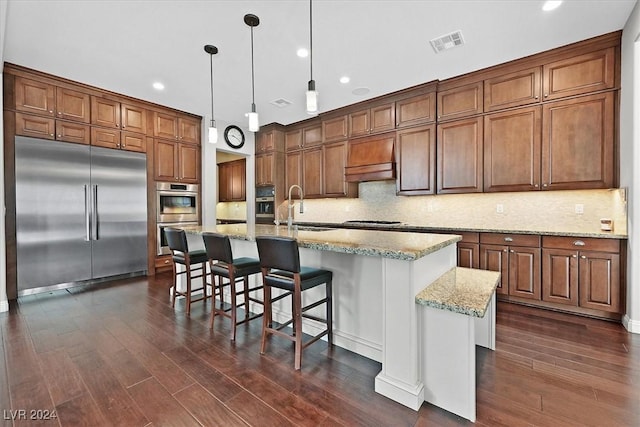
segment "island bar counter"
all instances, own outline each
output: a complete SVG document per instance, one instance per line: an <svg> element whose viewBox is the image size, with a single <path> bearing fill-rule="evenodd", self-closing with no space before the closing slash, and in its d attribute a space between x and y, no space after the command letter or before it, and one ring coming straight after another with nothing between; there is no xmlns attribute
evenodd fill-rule
<svg viewBox="0 0 640 427"><path fill-rule="evenodd" d="M375 381L375 391L415 410L419 409L424 400L424 387L420 373L420 339L421 329L415 297L420 291L456 265L456 243L461 236L400 232L345 229L312 229L269 225L229 224L206 227L182 227L189 234L200 234L204 232L215 232L230 236L234 255L258 257L255 236L288 236L297 238L300 249L301 264L313 267L322 267L333 271L333 304L334 344L380 362L383 366ZM304 320L303 329L315 332L313 321ZM278 321L278 314L274 306L274 320ZM282 306L282 311L289 311L288 306Z"/></svg>

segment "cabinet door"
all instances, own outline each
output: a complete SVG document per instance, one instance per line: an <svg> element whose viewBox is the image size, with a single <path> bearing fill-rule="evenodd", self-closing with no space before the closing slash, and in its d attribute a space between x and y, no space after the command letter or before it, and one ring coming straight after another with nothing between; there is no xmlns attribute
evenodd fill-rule
<svg viewBox="0 0 640 427"><path fill-rule="evenodd" d="M275 131L264 131L257 134L256 143L256 152L262 152L273 151L275 147Z"/></svg>
<svg viewBox="0 0 640 427"><path fill-rule="evenodd" d="M472 119L462 120L438 125L437 130L437 193L462 193L483 192L483 124L482 117Z"/></svg>
<svg viewBox="0 0 640 427"><path fill-rule="evenodd" d="M180 182L197 183L199 182L199 166L200 150L198 146L182 144L178 144L179 156L178 154L179 164L179 178Z"/></svg>
<svg viewBox="0 0 640 427"><path fill-rule="evenodd" d="M323 168L322 147L316 147L311 149L306 149L302 152L303 162L303 185L305 197L319 197L323 195L322 176Z"/></svg>
<svg viewBox="0 0 640 427"><path fill-rule="evenodd" d="M56 90L56 117L62 119L75 121L85 123L90 123L90 95L88 94L73 90L58 87Z"/></svg>
<svg viewBox="0 0 640 427"><path fill-rule="evenodd" d="M116 101L94 96L91 96L91 124L107 128L120 128L120 103Z"/></svg>
<svg viewBox="0 0 640 427"><path fill-rule="evenodd" d="M609 92L545 104L543 111L542 168L542 189L565 189L610 188L614 186L614 128L615 124L614 101L614 93Z"/></svg>
<svg viewBox="0 0 640 427"><path fill-rule="evenodd" d="M322 144L322 124L318 124L308 127L304 128L302 131L302 143L303 147L316 146Z"/></svg>
<svg viewBox="0 0 640 427"><path fill-rule="evenodd" d="M196 144L200 144L200 121L189 117L178 117L178 139L182 142Z"/></svg>
<svg viewBox="0 0 640 427"><path fill-rule="evenodd" d="M542 300L557 303L574 306L578 306L578 264L577 251L558 249L550 249L544 248L542 251Z"/></svg>
<svg viewBox="0 0 640 427"><path fill-rule="evenodd" d="M500 282L498 284L496 291L499 294L507 295L509 293L508 282L509 278L508 251L508 247L495 245L480 245L480 269L500 272L501 274Z"/></svg>
<svg viewBox="0 0 640 427"><path fill-rule="evenodd" d="M438 120L442 121L475 115L483 112L483 81L480 82L451 89L439 91L437 95Z"/></svg>
<svg viewBox="0 0 640 427"><path fill-rule="evenodd" d="M479 269L479 251L480 251L478 243L473 243L457 242L457 266L462 267Z"/></svg>
<svg viewBox="0 0 640 427"><path fill-rule="evenodd" d="M386 132L395 128L395 104L391 103L371 108L370 115L370 133Z"/></svg>
<svg viewBox="0 0 640 427"><path fill-rule="evenodd" d="M108 148L115 149L119 149L121 144L121 134L119 130L104 128L95 127L91 127L91 145Z"/></svg>
<svg viewBox="0 0 640 427"><path fill-rule="evenodd" d="M176 116L172 114L163 113L159 112L154 112L154 136L171 140L176 140L178 137L178 121Z"/></svg>
<svg viewBox="0 0 640 427"><path fill-rule="evenodd" d="M324 180L323 185L324 195L330 197L343 197L348 195L348 184L345 179L345 169L347 157L347 141L343 141L338 143L326 144L323 148L323 174Z"/></svg>
<svg viewBox="0 0 640 427"><path fill-rule="evenodd" d="M230 170L229 163L222 163L218 165L218 202L227 202L231 201L231 175Z"/></svg>
<svg viewBox="0 0 640 427"><path fill-rule="evenodd" d="M256 157L256 185L270 185L274 184L273 177L274 172L273 167L275 158L273 152L262 154Z"/></svg>
<svg viewBox="0 0 640 427"><path fill-rule="evenodd" d="M490 79L484 81L484 111L487 112L514 107L526 105L539 102L540 98L541 84L541 67L535 67L530 69L520 71L504 75Z"/></svg>
<svg viewBox="0 0 640 427"><path fill-rule="evenodd" d="M131 132L146 134L147 128L147 114L144 108L123 103L121 106L121 129Z"/></svg>
<svg viewBox="0 0 640 427"><path fill-rule="evenodd" d="M25 112L53 117L55 114L55 86L45 83L22 78L16 76L14 86L15 88L16 110ZM51 131L53 132L53 127Z"/></svg>
<svg viewBox="0 0 640 427"><path fill-rule="evenodd" d="M289 131L285 133L285 150L287 151L301 149L302 147L302 129L297 129L295 130Z"/></svg>
<svg viewBox="0 0 640 427"><path fill-rule="evenodd" d="M51 118L19 113L15 113L16 121L15 135L20 135L46 139L55 139L55 120Z"/></svg>
<svg viewBox="0 0 640 427"><path fill-rule="evenodd" d="M486 115L484 119L484 192L507 191L520 191L537 190L540 186L541 127L541 107L537 106Z"/></svg>
<svg viewBox="0 0 640 427"><path fill-rule="evenodd" d="M77 143L89 145L91 140L91 130L89 125L78 123L59 120L56 120L56 140Z"/></svg>
<svg viewBox="0 0 640 427"><path fill-rule="evenodd" d="M606 49L581 55L551 63L543 67L543 88L545 100L550 100L613 88L615 84L615 48L611 47Z"/></svg>
<svg viewBox="0 0 640 427"><path fill-rule="evenodd" d="M230 174L231 178L230 187L230 199L233 201L246 201L246 159L242 159L236 161L230 162Z"/></svg>
<svg viewBox="0 0 640 427"><path fill-rule="evenodd" d="M285 164L286 175L285 178L285 186L287 190L293 185L298 185L302 186L303 183L302 178L302 151L296 151L292 152L288 152L286 155Z"/></svg>
<svg viewBox="0 0 640 427"><path fill-rule="evenodd" d="M347 116L345 115L333 119L327 120L322 122L323 141L327 142L334 141L343 140L347 137L348 133L348 123Z"/></svg>
<svg viewBox="0 0 640 427"><path fill-rule="evenodd" d="M154 154L155 162L154 174L156 180L165 181L178 181L178 170L177 166L178 158L178 148L176 143L171 141L157 140L154 142L155 150Z"/></svg>
<svg viewBox="0 0 640 427"><path fill-rule="evenodd" d="M540 274L541 264L540 259L541 253L540 248L509 247L509 295L536 300L540 300L541 294L541 287Z"/></svg>
<svg viewBox="0 0 640 427"><path fill-rule="evenodd" d="M121 148L130 151L146 153L146 136L142 134L127 132L121 132Z"/></svg>
<svg viewBox="0 0 640 427"><path fill-rule="evenodd" d="M406 129L397 132L397 145L396 149L397 169L397 190L398 194L435 194L436 134L436 124L422 127Z"/></svg>
<svg viewBox="0 0 640 427"><path fill-rule="evenodd" d="M369 109L360 111L349 114L349 136L353 137L365 135L369 133L370 126L369 125Z"/></svg>
<svg viewBox="0 0 640 427"><path fill-rule="evenodd" d="M579 254L579 283L580 307L606 311L611 312L620 312L620 256L617 254L602 252L582 251Z"/></svg>
<svg viewBox="0 0 640 427"><path fill-rule="evenodd" d="M436 93L434 92L401 100L396 102L395 112L396 118L396 126L399 128L418 124L435 122L436 118Z"/></svg>

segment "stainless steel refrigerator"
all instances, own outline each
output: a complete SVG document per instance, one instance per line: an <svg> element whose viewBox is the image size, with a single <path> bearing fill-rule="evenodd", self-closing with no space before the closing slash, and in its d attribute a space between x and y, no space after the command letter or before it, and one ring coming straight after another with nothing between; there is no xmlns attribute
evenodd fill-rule
<svg viewBox="0 0 640 427"><path fill-rule="evenodd" d="M18 295L22 295L83 283L92 283L108 278L147 273L147 210L146 155L140 153L17 136L15 146L17 272Z"/></svg>

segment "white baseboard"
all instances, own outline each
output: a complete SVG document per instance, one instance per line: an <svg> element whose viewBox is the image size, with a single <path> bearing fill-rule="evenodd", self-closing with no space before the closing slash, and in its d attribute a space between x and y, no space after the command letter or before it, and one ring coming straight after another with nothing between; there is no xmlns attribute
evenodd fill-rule
<svg viewBox="0 0 640 427"><path fill-rule="evenodd" d="M0 312L5 312L9 310L9 305L8 301L4 300L6 301L0 301Z"/></svg>
<svg viewBox="0 0 640 427"><path fill-rule="evenodd" d="M629 318L628 314L625 314L622 319L622 323L625 328L631 333L640 334L640 320L634 320Z"/></svg>

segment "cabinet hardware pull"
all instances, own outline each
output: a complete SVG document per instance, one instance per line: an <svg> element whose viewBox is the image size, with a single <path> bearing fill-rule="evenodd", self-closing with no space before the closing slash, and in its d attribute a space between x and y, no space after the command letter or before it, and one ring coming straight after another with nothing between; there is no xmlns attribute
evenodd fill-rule
<svg viewBox="0 0 640 427"><path fill-rule="evenodd" d="M546 92L544 95L545 98L549 96L548 95Z"/></svg>
<svg viewBox="0 0 640 427"><path fill-rule="evenodd" d="M577 258L577 255L575 254L571 256L574 258Z"/></svg>
<svg viewBox="0 0 640 427"><path fill-rule="evenodd" d="M61 138L61 135L59 134L58 133L57 138Z"/></svg>
<svg viewBox="0 0 640 427"><path fill-rule="evenodd" d="M580 240L577 240L573 242L574 246L584 246L586 245L585 242Z"/></svg>
<svg viewBox="0 0 640 427"><path fill-rule="evenodd" d="M515 250L510 250L511 253L515 253Z"/></svg>
<svg viewBox="0 0 640 427"><path fill-rule="evenodd" d="M508 250L507 249L503 249L503 252L507 252Z"/></svg>
<svg viewBox="0 0 640 427"><path fill-rule="evenodd" d="M52 137L54 137L54 134L52 133L49 135Z"/></svg>
<svg viewBox="0 0 640 427"><path fill-rule="evenodd" d="M542 187L548 187L548 184L546 183L542 185L544 186Z"/></svg>
<svg viewBox="0 0 640 427"><path fill-rule="evenodd" d="M511 237L505 237L504 240L506 242L513 242L513 238Z"/></svg>
<svg viewBox="0 0 640 427"><path fill-rule="evenodd" d="M169 264L170 261L169 260L165 260L164 262L165 264Z"/></svg>
<svg viewBox="0 0 640 427"><path fill-rule="evenodd" d="M539 188L539 184L535 184L534 187L535 188Z"/></svg>
<svg viewBox="0 0 640 427"><path fill-rule="evenodd" d="M54 113L53 110L48 110L50 111L48 112L53 114Z"/></svg>
<svg viewBox="0 0 640 427"><path fill-rule="evenodd" d="M581 257L582 259L586 259L586 256L582 255Z"/></svg>

